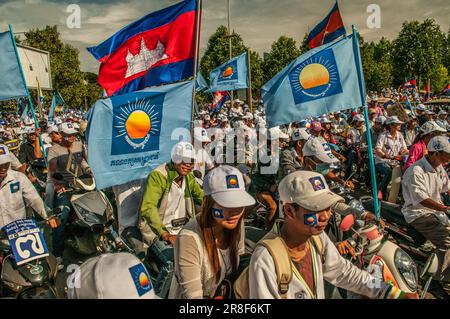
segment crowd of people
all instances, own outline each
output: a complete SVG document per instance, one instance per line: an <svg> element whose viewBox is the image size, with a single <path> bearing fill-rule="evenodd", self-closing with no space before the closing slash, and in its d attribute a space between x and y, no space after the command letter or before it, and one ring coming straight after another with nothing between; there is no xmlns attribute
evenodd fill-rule
<svg viewBox="0 0 450 319"><path fill-rule="evenodd" d="M362 109L336 112L268 129L263 101L252 108L237 99L217 110L211 110L208 104L201 105L196 116L192 142L178 142L173 150L172 159L150 172L147 178L111 188L115 198L119 233L124 234L131 228L139 228L150 257L159 264L160 272L151 289L132 289L137 285L131 269L144 266L139 259L127 253L120 252L93 257L84 263L72 276L81 276L81 285L68 290L68 298L214 298L220 296L220 288L225 279L236 278L245 255L245 217L257 203L266 208L264 229L285 249L292 263L290 280L282 287L277 276L276 263L269 246L258 243L248 262L248 298L325 298L326 283L372 298L418 298L416 293L406 293L387 283L371 287L372 274L356 266L343 256L355 253L348 241L333 242L325 232L331 216L354 214L357 219L367 222L377 222L375 212L357 210L345 203L342 197L332 192L329 185L338 184L360 195L371 194L373 182L378 188L377 199L401 204L404 219L435 246L440 268L435 278L448 284L450 257L450 226L446 212L450 209L448 168L450 154L448 106L428 107L421 103L409 110L398 105L406 96L389 88L381 93L370 92L368 112L369 124L367 128ZM80 112L68 112L49 121L44 115L36 125L34 121L4 111L0 121L0 228L15 220L26 218L26 207L30 207L50 224L52 230L52 253L57 258L59 270L64 268L65 228L71 208L71 193L64 190L75 175L92 174L88 161L89 149L85 139L86 121ZM224 159L225 151L217 149L217 141L230 136L237 140L237 131L244 132L246 144L243 161ZM265 145L276 145L276 150L267 147L266 154L275 158L277 170L268 174L266 169L273 164L261 160L258 141L262 135L268 140ZM367 129L370 133L376 173L376 183L370 174ZM392 103L401 113L390 113ZM276 230L274 224L282 219L281 227ZM59 207L57 218L52 212Z"/></svg>

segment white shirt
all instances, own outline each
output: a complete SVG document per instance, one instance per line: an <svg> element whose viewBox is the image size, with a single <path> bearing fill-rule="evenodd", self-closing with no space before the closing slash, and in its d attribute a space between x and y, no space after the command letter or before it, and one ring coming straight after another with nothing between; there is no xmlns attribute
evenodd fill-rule
<svg viewBox="0 0 450 319"><path fill-rule="evenodd" d="M448 175L442 165L434 169L424 156L405 171L402 180L402 190L405 203L402 209L406 221L409 223L420 217L430 213L437 215L441 215L440 212L424 207L419 203L429 198L436 202L443 204L441 197L441 193L449 191L450 187L450 183Z"/></svg>
<svg viewBox="0 0 450 319"><path fill-rule="evenodd" d="M347 135L347 139L346 141L348 145L357 145L361 142L362 136L358 129L352 127L352 128L349 129Z"/></svg>
<svg viewBox="0 0 450 319"><path fill-rule="evenodd" d="M171 223L173 219L174 220L182 218L186 216L185 200L184 197L186 180L183 176L181 188L174 180L173 182L170 191L168 195L168 203L164 217L163 223L166 228L171 235L177 235L181 228L181 227L174 228Z"/></svg>
<svg viewBox="0 0 450 319"><path fill-rule="evenodd" d="M324 247L324 256L325 262L323 265L320 254L311 244L311 253L313 260L315 279L316 299L325 299L324 279L335 286L339 287L373 298L382 298L389 287L383 282L377 289L376 285L370 285L376 280L367 271L359 269L349 261L340 256L335 246L326 234L323 231L320 237ZM258 245L252 255L249 267L249 285L250 299L281 299L278 287L274 261L268 250L263 245ZM312 299L311 293L305 284L293 274L286 297L289 299Z"/></svg>
<svg viewBox="0 0 450 319"><path fill-rule="evenodd" d="M416 137L416 133L415 130L406 130L405 135L405 142L408 147L413 145L413 143Z"/></svg>
<svg viewBox="0 0 450 319"><path fill-rule="evenodd" d="M196 153L196 158L194 168L193 170L197 170L201 172L202 174L202 180L205 176L206 168L210 170L214 167L214 163L212 159L204 148L200 148Z"/></svg>
<svg viewBox="0 0 450 319"><path fill-rule="evenodd" d="M37 213L44 218L47 218L47 214L42 200L33 185L24 174L9 169L5 178L0 184L0 228L8 224L17 220L26 218L26 206L30 207Z"/></svg>
<svg viewBox="0 0 450 319"><path fill-rule="evenodd" d="M380 149L384 153L389 156L398 156L402 150L406 150L407 146L402 134L399 131L394 139L389 132L383 132L379 137L375 149ZM377 164L385 162L389 162L390 160L382 158L377 155L375 161L376 165Z"/></svg>

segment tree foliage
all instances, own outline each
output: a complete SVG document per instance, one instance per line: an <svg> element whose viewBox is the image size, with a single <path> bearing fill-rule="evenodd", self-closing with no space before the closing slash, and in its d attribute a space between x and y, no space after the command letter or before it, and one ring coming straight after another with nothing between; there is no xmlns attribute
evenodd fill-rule
<svg viewBox="0 0 450 319"><path fill-rule="evenodd" d="M47 26L43 29L32 29L25 33L26 39L23 43L29 46L50 52L50 60L52 76L53 88L60 93L69 107L76 108L83 108L86 102L88 107L98 99L101 95L102 89L96 82L89 81L85 78L85 74L80 70L79 50L69 44L63 43L56 26ZM47 106L49 106L51 101L51 92L45 93Z"/></svg>
<svg viewBox="0 0 450 319"><path fill-rule="evenodd" d="M269 80L295 59L300 56L300 51L297 45L295 40L289 37L281 36L278 40L273 43L267 59L264 62L264 67L265 81Z"/></svg>

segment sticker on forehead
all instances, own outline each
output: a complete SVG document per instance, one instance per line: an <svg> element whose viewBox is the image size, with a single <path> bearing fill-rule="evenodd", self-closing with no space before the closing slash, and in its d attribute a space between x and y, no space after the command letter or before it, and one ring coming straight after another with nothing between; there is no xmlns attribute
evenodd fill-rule
<svg viewBox="0 0 450 319"><path fill-rule="evenodd" d="M308 226L315 226L317 223L317 215L316 213L313 213L309 214L304 214L304 224Z"/></svg>
<svg viewBox="0 0 450 319"><path fill-rule="evenodd" d="M326 189L325 183L324 182L320 176L316 176L309 179L309 181L311 184L314 190L314 191L318 191Z"/></svg>
<svg viewBox="0 0 450 319"><path fill-rule="evenodd" d="M239 183L237 175L229 175L227 176L226 177L226 184L228 189L239 188Z"/></svg>

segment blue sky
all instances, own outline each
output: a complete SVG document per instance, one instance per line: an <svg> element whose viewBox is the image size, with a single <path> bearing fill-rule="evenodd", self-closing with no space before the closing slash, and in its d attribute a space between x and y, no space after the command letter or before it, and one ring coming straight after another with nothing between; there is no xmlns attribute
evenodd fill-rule
<svg viewBox="0 0 450 319"><path fill-rule="evenodd" d="M85 49L100 43L118 30L148 13L178 2L180 0L77 0L68 1L46 0L0 0L0 29L5 30L10 22L17 33L32 28L42 28L48 25L58 25L63 41L72 44L80 50L80 55L82 70L97 73L99 64ZM281 35L286 35L294 38L299 42L307 31L323 19L334 4L335 0L231 0L232 28L243 37L245 44L261 54L270 50L271 44ZM450 27L450 0L340 0L339 4L344 22L349 33L352 24L356 25L366 40L377 40L384 36L391 39L397 35L403 22L407 20L423 20L427 18L434 18L440 24L443 31L447 32ZM227 0L204 0L201 45L201 53L205 50L208 38L220 24L227 25ZM66 11L68 4L79 4L81 8L81 29L69 29L65 23L69 15ZM369 29L365 23L368 17L367 8L372 3L381 6L381 29Z"/></svg>

